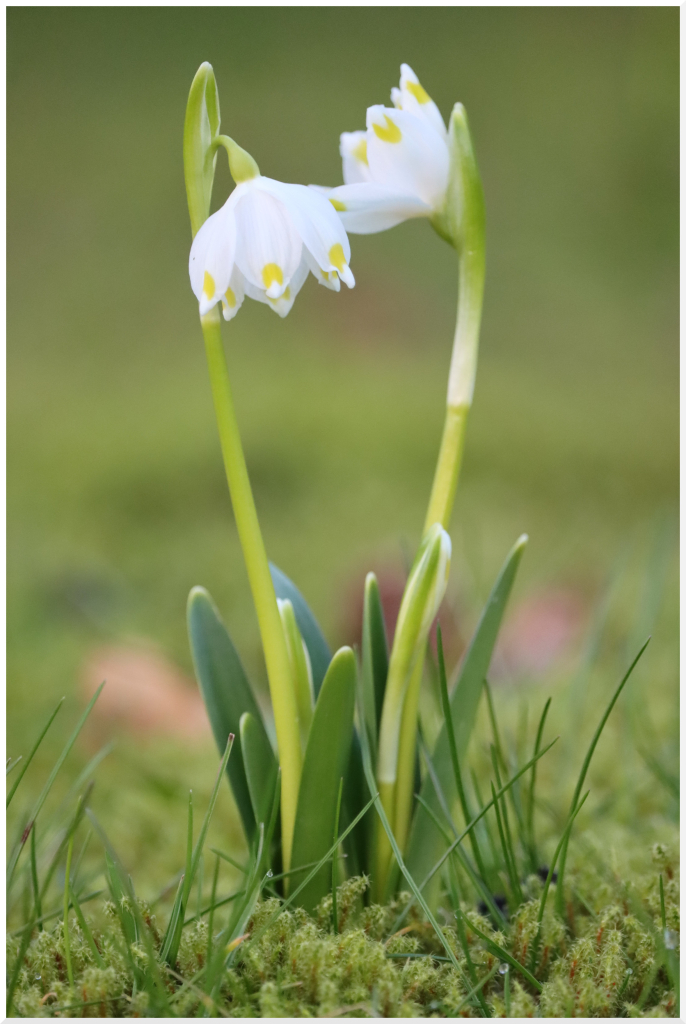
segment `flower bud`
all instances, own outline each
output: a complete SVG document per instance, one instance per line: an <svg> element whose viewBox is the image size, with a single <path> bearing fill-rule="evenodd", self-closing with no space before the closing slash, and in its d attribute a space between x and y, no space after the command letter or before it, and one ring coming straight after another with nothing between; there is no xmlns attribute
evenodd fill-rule
<svg viewBox="0 0 686 1024"><path fill-rule="evenodd" d="M405 589L398 618L391 656L380 731L378 777L380 782L393 783L396 779L399 738L404 699L417 659L423 652L426 640L445 593L451 561L451 542L447 532L436 522L426 533L422 541Z"/></svg>
<svg viewBox="0 0 686 1024"><path fill-rule="evenodd" d="M194 237L209 215L212 190L216 161L215 141L219 133L220 121L219 103L216 83L212 67L208 62L203 62L197 72L192 83L185 116L183 145L185 179L192 230Z"/></svg>

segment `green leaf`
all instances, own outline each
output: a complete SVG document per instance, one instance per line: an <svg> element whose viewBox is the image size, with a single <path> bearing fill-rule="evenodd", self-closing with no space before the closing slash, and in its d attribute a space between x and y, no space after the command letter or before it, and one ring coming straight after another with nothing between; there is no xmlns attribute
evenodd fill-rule
<svg viewBox="0 0 686 1024"><path fill-rule="evenodd" d="M213 143L219 134L220 120L218 94L212 66L204 61L199 68L192 83L187 104L184 127L183 147L184 169L189 211L193 235L195 235L209 215L212 190L216 161L216 151L212 154Z"/></svg>
<svg viewBox="0 0 686 1024"><path fill-rule="evenodd" d="M621 693L650 642L651 637L648 637L638 652L613 694L595 732L585 757L573 796L570 813L574 811L578 803L587 772L596 747L611 712ZM562 848L556 888L556 911L561 918L564 911L564 880L568 839Z"/></svg>
<svg viewBox="0 0 686 1024"><path fill-rule="evenodd" d="M285 574L270 562L270 570L277 598L291 601L299 629L309 654L312 672L315 699L317 698L332 657L330 649L318 624L308 605L297 588Z"/></svg>
<svg viewBox="0 0 686 1024"><path fill-rule="evenodd" d="M240 719L244 713L248 712L264 735L261 743L269 743L260 712L238 654L208 592L202 588L196 587L190 591L187 612L188 629L195 671L216 742L221 754L225 751L229 733L236 736L234 755L229 761L227 771L233 794L241 816L248 841L252 841L255 830L255 817L244 766L240 738Z"/></svg>
<svg viewBox="0 0 686 1024"><path fill-rule="evenodd" d="M20 783L32 760L55 717L60 709L65 698L62 696L43 729L29 755L25 760L21 770L6 798L6 807L7 809ZM7 770L7 775L16 765L20 759L19 757Z"/></svg>
<svg viewBox="0 0 686 1024"><path fill-rule="evenodd" d="M291 869L319 860L330 847L334 830L339 784L347 769L353 733L353 722L355 703L356 669L355 655L350 647L343 647L335 655L324 680L316 706L304 760L297 807L291 864ZM323 868L300 893L299 904L311 911L329 891L330 873Z"/></svg>
<svg viewBox="0 0 686 1024"><path fill-rule="evenodd" d="M476 716L484 680L487 674L506 605L528 537L524 534L511 549L490 595L463 663L450 700L452 721L459 758L463 763ZM407 867L414 878L424 878L440 855L443 839L423 807L417 806L415 813L406 858ZM434 749L433 762L436 774L448 805L452 806L457 794L448 731L445 721ZM438 813L440 809L440 803L431 780L428 776L423 783L421 794L424 801ZM434 904L438 894L438 880L436 876L428 896L429 905Z"/></svg>
<svg viewBox="0 0 686 1024"><path fill-rule="evenodd" d="M277 775L278 765L262 723L257 721L249 712L245 712L240 718L240 739L243 762L249 793L256 822L267 824L274 796L274 788Z"/></svg>
<svg viewBox="0 0 686 1024"><path fill-rule="evenodd" d="M388 651L384 619L377 579L374 573L370 572L366 575L364 598L362 648L362 680L365 717L370 739L371 750L375 761L379 725L388 671Z"/></svg>

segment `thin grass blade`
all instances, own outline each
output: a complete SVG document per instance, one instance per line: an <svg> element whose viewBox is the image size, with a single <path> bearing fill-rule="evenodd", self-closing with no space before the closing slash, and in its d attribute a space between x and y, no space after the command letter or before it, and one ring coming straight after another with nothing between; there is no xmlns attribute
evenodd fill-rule
<svg viewBox="0 0 686 1024"><path fill-rule="evenodd" d="M25 761L19 774L6 798L6 808L9 806L16 791L23 777L45 736L66 698L62 697L52 713L28 756ZM7 774L18 764L21 758L17 758L13 764L7 770Z"/></svg>
<svg viewBox="0 0 686 1024"><path fill-rule="evenodd" d="M483 682L486 677L509 595L511 591L527 540L523 535L511 549L490 595L459 673L458 680L450 699L451 715L458 754L464 760L477 713ZM418 807L414 817L407 850L407 867L413 877L426 877L440 852L440 835L431 827L424 809ZM447 723L443 724L433 754L433 763L448 803L452 802L456 793L456 786L448 736ZM421 791L424 799L436 809L437 797L430 780L425 780ZM435 884L427 894L428 904L435 905L438 898L438 889Z"/></svg>
<svg viewBox="0 0 686 1024"><path fill-rule="evenodd" d="M592 739L583 763L571 803L570 813L575 810L593 754L610 714L622 691L647 647L651 638L649 637L638 652L615 691L601 719ZM556 911L561 918L564 912L564 879L567 851L567 842L565 842L560 857L560 865L556 890Z"/></svg>

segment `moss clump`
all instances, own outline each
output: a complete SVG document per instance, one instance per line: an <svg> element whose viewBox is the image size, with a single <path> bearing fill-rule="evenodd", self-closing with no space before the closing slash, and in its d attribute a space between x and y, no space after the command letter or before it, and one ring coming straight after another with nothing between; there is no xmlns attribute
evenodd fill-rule
<svg viewBox="0 0 686 1024"><path fill-rule="evenodd" d="M482 984L481 995L491 1017L674 1017L679 1014L673 987L676 976L679 890L676 861L664 846L653 850L654 871L626 882L585 865L571 879L567 921L555 917L553 898L547 902L540 937L536 940L541 888L534 876L526 881L527 900L498 932L489 919L464 903L463 917L536 974L541 993L512 967L503 974L492 947L466 927L468 959L459 941L453 913L443 908L444 932L461 970L444 960L445 951L432 929L413 906L397 931L396 921L410 899L405 892L386 906L362 906L368 879L352 878L337 890L337 932L332 929L332 899L325 898L312 916L297 908L282 910L277 898L258 903L243 940L223 975L214 1007L203 986L210 937L206 918L198 920L184 930L175 970L149 960L161 947L161 933L148 906L139 900L140 917L148 934L126 941L113 904L102 905L101 926L90 925L99 960L73 917L68 924L74 985L69 985L63 925L34 934L23 955L11 1015L28 1017L77 1016L195 1016L209 1012L236 1017L307 1017L328 1015L406 1017L482 1016L482 1008L467 998L474 981ZM19 939L8 939L8 977L13 973L22 950ZM659 873L663 880L666 933L662 925ZM216 918L213 942L222 923Z"/></svg>

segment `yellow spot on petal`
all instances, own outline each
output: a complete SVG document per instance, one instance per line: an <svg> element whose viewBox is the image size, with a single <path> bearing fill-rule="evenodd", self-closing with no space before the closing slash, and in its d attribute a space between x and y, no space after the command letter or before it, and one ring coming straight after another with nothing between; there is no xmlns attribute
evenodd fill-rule
<svg viewBox="0 0 686 1024"><path fill-rule="evenodd" d="M272 284L276 282L279 286L283 284L283 273L281 268L275 263L269 263L264 266L262 272L262 276L265 288L268 290Z"/></svg>
<svg viewBox="0 0 686 1024"><path fill-rule="evenodd" d="M337 243L330 248L328 255L330 263L340 272L342 272L346 266L346 262L343 249L341 243Z"/></svg>
<svg viewBox="0 0 686 1024"><path fill-rule="evenodd" d="M330 198L330 202L336 211L342 212L346 210L346 205L339 200L334 198Z"/></svg>
<svg viewBox="0 0 686 1024"><path fill-rule="evenodd" d="M214 297L215 291L215 283L213 277L205 270L203 286L203 294L210 300Z"/></svg>
<svg viewBox="0 0 686 1024"><path fill-rule="evenodd" d="M386 122L386 127L379 125L373 121L372 126L377 137L382 141L395 144L400 142L402 138L402 133L396 124L389 118L387 114L383 114Z"/></svg>
<svg viewBox="0 0 686 1024"><path fill-rule="evenodd" d="M291 293L290 286L287 286L282 295L277 298L271 298L267 296L268 300L274 308L280 303L284 301L289 301L291 297Z"/></svg>
<svg viewBox="0 0 686 1024"><path fill-rule="evenodd" d="M407 82L406 85L407 90L414 96L418 103L423 105L429 102L431 98L419 82Z"/></svg>
<svg viewBox="0 0 686 1024"><path fill-rule="evenodd" d="M224 297L227 305L231 308L235 308L237 301L235 294L231 288L227 288L227 289Z"/></svg>
<svg viewBox="0 0 686 1024"><path fill-rule="evenodd" d="M367 147L367 139L363 137L351 152L352 156L361 162L368 166Z"/></svg>

